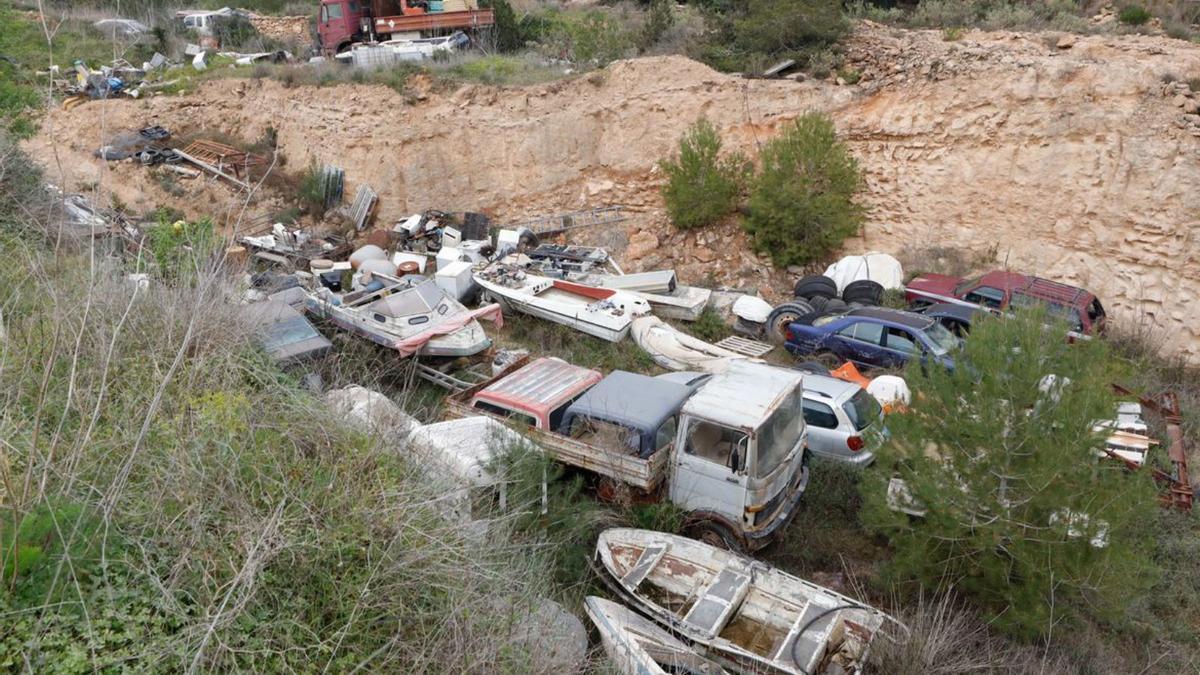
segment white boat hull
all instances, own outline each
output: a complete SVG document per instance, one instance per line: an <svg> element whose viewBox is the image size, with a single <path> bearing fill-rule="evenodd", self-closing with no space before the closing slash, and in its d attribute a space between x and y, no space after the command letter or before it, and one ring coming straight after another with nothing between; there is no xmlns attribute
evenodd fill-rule
<svg viewBox="0 0 1200 675"><path fill-rule="evenodd" d="M484 291L503 306L529 315L566 326L595 337L612 342L619 342L628 335L633 318L629 312L619 315L610 310L594 308L595 304L552 297L545 297L529 292L523 288L512 288L481 278L477 275L475 279ZM546 282L554 281L546 278Z"/></svg>

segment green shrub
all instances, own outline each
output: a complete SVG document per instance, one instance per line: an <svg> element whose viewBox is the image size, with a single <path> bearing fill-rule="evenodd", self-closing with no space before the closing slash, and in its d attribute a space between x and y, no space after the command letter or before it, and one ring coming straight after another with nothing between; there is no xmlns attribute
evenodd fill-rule
<svg viewBox="0 0 1200 675"><path fill-rule="evenodd" d="M892 441L878 449L876 465L863 481L863 519L870 529L887 537L895 554L887 570L895 581L916 580L926 590L951 587L994 615L997 627L1028 637L1059 632L1058 622L1084 616L1116 621L1154 582L1153 537L1147 526L1157 509L1152 478L1145 472L1130 473L1121 463L1094 456L1104 437L1091 431L1095 420L1112 418L1115 404L1109 385L1114 375L1108 344L1099 340L1070 344L1061 337L1066 330L1041 311L979 321L955 356L956 370L912 365L904 375L919 406L907 414L888 417ZM903 480L921 517L892 510L888 483L894 477ZM1049 386L1044 378L1052 373L1058 379ZM1104 546L1091 544L1102 537Z"/></svg>
<svg viewBox="0 0 1200 675"><path fill-rule="evenodd" d="M827 47L840 41L849 32L849 23L843 15L840 2L829 0L749 0L745 15L735 23L735 43L743 52L764 54L771 57L792 55L808 50Z"/></svg>
<svg viewBox="0 0 1200 675"><path fill-rule="evenodd" d="M702 118L692 124L680 140L678 155L658 163L667 176L667 182L661 190L668 213L676 227L687 229L713 224L736 209L741 186L742 167L746 161L739 155L721 157L722 143L716 130L710 122Z"/></svg>
<svg viewBox="0 0 1200 675"><path fill-rule="evenodd" d="M195 221L177 220L172 222L162 219L147 230L147 242L161 277L168 279L185 279L194 278L199 271L207 266L209 256L215 251L217 240L213 223L208 218Z"/></svg>
<svg viewBox="0 0 1200 675"><path fill-rule="evenodd" d="M948 27L942 30L942 35L944 41L957 41L961 39L964 33L963 29L959 27Z"/></svg>
<svg viewBox="0 0 1200 675"><path fill-rule="evenodd" d="M695 337L708 342L717 342L732 334L732 329L717 311L711 308L706 308L690 326L690 331Z"/></svg>
<svg viewBox="0 0 1200 675"><path fill-rule="evenodd" d="M769 255L777 266L808 264L817 261L836 250L845 238L856 233L864 222L865 210L852 199L861 184L858 165L846 146L838 139L832 121L819 113L808 113L786 126L780 135L766 144L762 150L760 172L752 182L748 213L743 222L744 229L752 236L755 249Z"/></svg>
<svg viewBox="0 0 1200 675"><path fill-rule="evenodd" d="M638 47L641 52L645 52L655 45L670 28L674 22L673 6L675 0L651 0L647 8L645 18L638 39Z"/></svg>
<svg viewBox="0 0 1200 675"><path fill-rule="evenodd" d="M600 9L592 9L584 11L553 11L543 14L540 24L530 24L532 33L536 34L541 50L548 56L583 64L605 65L612 61L630 56L636 45L636 36L629 30L610 12Z"/></svg>
<svg viewBox="0 0 1200 675"><path fill-rule="evenodd" d="M1151 13L1145 8L1139 5L1129 5L1124 7L1119 11L1118 16L1119 21L1127 25L1136 26L1140 26L1149 22L1153 17Z"/></svg>

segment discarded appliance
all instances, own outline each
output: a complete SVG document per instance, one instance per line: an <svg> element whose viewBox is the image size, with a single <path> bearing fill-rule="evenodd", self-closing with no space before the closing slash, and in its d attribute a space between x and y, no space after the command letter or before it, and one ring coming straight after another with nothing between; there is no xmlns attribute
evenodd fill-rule
<svg viewBox="0 0 1200 675"><path fill-rule="evenodd" d="M903 269L898 260L889 254L876 252L844 257L826 269L825 276L834 279L839 294L852 282L860 280L869 280L880 284L885 289L904 289Z"/></svg>
<svg viewBox="0 0 1200 675"><path fill-rule="evenodd" d="M358 187L354 201L345 211L346 215L352 222L356 231L361 232L365 227L370 216L371 212L378 200L378 196L370 186L363 184Z"/></svg>
<svg viewBox="0 0 1200 675"><path fill-rule="evenodd" d="M574 328L590 335L614 342L622 340L628 333L633 318L651 313L651 307L645 300L624 292L528 274L522 269L498 262L477 273L473 277L487 296L504 307Z"/></svg>
<svg viewBox="0 0 1200 675"><path fill-rule="evenodd" d="M343 329L382 345L396 350L405 357L417 354L428 356L470 356L486 350L492 343L476 319L490 320L502 326L502 317L499 305L491 304L475 310L468 310L457 301L447 296L434 280L401 280L381 274L371 274L372 278L364 290L339 294L327 286L312 288L305 308L317 317L330 320Z"/></svg>
<svg viewBox="0 0 1200 675"><path fill-rule="evenodd" d="M466 301L478 287L473 278L472 263L465 261L457 261L444 266L440 266L435 274L436 283L451 297L459 301Z"/></svg>
<svg viewBox="0 0 1200 675"><path fill-rule="evenodd" d="M725 371L731 361L745 359L745 356L703 341L682 332L655 316L644 316L633 320L630 334L634 341L661 367L677 371L700 371L710 373L717 373Z"/></svg>
<svg viewBox="0 0 1200 675"><path fill-rule="evenodd" d="M592 285L634 293L649 303L657 316L695 322L708 306L712 293L709 289L681 285L677 283L674 270L663 270L638 273L610 275L593 273L581 276L578 280Z"/></svg>
<svg viewBox="0 0 1200 675"><path fill-rule="evenodd" d="M332 344L314 328L302 314L286 303L272 300L267 300L241 306L241 314L256 333L265 351L280 365L289 365L318 358L332 351Z"/></svg>
<svg viewBox="0 0 1200 675"><path fill-rule="evenodd" d="M689 538L647 530L615 528L600 533L593 561L599 575L625 602L696 646L698 650L736 671L785 673L791 675L828 675L860 672L866 662L872 642L891 618L875 608L752 559Z"/></svg>
<svg viewBox="0 0 1200 675"><path fill-rule="evenodd" d="M602 644L611 662L622 675L666 675L670 673L692 673L706 675L728 675L726 671L715 663L699 655L688 645L641 615L617 603L589 595L585 600L585 611L599 633Z"/></svg>

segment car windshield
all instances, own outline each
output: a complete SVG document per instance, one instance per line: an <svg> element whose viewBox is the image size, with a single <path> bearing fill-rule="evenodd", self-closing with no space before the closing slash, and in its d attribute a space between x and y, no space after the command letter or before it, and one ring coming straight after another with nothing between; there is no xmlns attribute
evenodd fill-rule
<svg viewBox="0 0 1200 675"><path fill-rule="evenodd" d="M765 477L775 471L788 456L799 440L804 425L803 408L803 398L798 387L782 402L780 406L766 421L759 430L757 436L757 477Z"/></svg>
<svg viewBox="0 0 1200 675"><path fill-rule="evenodd" d="M881 413L881 408L877 400L865 390L860 388L851 398L842 404L842 408L847 415L856 431L861 431L878 419Z"/></svg>
<svg viewBox="0 0 1200 675"><path fill-rule="evenodd" d="M958 348L960 344L959 338L958 338L940 323L934 322L923 330L930 343L929 345L931 352L938 356L944 355Z"/></svg>
<svg viewBox="0 0 1200 675"><path fill-rule="evenodd" d="M981 276L977 276L966 279L958 284L955 288L954 296L962 296L967 290L978 284L982 277Z"/></svg>

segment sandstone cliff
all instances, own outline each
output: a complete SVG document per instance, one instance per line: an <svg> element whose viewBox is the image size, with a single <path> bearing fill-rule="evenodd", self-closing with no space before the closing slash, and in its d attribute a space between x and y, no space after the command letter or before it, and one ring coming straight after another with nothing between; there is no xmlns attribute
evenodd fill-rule
<svg viewBox="0 0 1200 675"><path fill-rule="evenodd" d="M627 204L632 216L622 227L581 237L622 250L629 268L675 266L686 280L759 287L773 300L788 292L791 275L750 252L734 224L683 235L670 230L657 193L657 160L670 152L686 125L703 114L718 125L730 145L748 151L773 135L779 125L810 109L831 113L866 171L869 225L848 250L912 251L931 246L970 250L1003 265L1085 285L1099 294L1117 321L1154 327L1169 350L1200 363L1200 329L1187 312L1200 299L1199 130L1198 104L1184 80L1200 76L1200 46L1165 38L969 32L952 43L933 31L900 31L864 23L848 46L849 65L863 75L858 84L751 80L720 74L681 57L629 60L572 80L519 89L469 85L450 92L404 97L386 88L358 85L294 89L270 80L214 80L193 96L96 103L50 114L41 134L27 147L73 187L102 185L131 207L176 203L190 212L239 213L244 203L216 186L190 187L183 197L167 194L143 168L129 165L103 166L90 155L104 133L154 123L183 131L214 130L252 140L272 126L293 170L316 158L346 168L349 194L363 180L380 192L379 225L420 209L488 210L502 219L603 204Z"/></svg>

